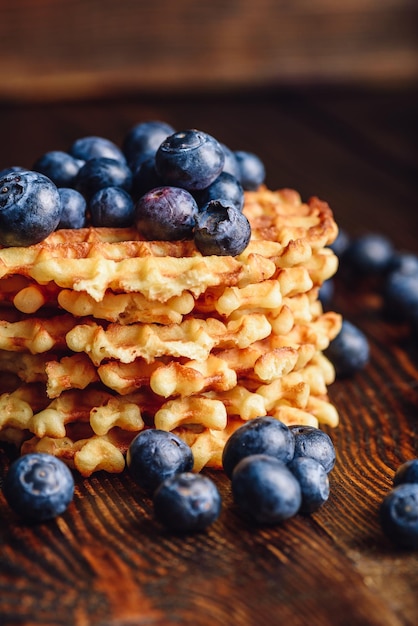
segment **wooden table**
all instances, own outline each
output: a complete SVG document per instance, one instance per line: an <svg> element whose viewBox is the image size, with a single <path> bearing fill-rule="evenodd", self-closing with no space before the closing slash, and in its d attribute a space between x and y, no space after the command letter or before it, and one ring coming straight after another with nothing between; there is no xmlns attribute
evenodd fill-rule
<svg viewBox="0 0 418 626"><path fill-rule="evenodd" d="M17 520L0 497L0 625L5 626L161 626L179 624L198 626L313 625L413 626L418 618L418 554L396 548L382 535L377 516L380 501L389 489L395 469L402 462L417 455L418 395L418 350L407 326L385 319L378 295L361 287L347 294L339 288L334 306L367 333L371 347L371 365L351 379L336 382L329 391L340 414L340 426L331 432L337 451L337 464L331 475L331 497L319 512L309 517L298 516L279 527L255 528L242 519L232 504L229 480L220 471L212 474L223 496L223 511L219 520L205 533L181 538L163 531L153 519L151 503L126 474L115 476L100 474L84 480L77 478L75 501L60 519L33 527ZM1 104L0 168L17 163L28 167L46 150L66 149L75 138L89 134L103 135L119 142L132 124L145 119L165 119L177 128L198 127L211 133L233 148L255 151L266 161L269 187L295 187L306 198L314 194L329 201L341 226L353 234L374 230L390 236L398 248L418 252L417 89L388 90L281 90L245 93L134 97L101 101L24 105ZM12 453L6 448L0 455L1 477L7 469Z"/></svg>

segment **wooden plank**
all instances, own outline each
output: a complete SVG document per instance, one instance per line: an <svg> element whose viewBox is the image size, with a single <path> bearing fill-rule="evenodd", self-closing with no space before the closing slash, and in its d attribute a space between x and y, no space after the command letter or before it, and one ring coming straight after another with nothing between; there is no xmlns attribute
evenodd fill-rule
<svg viewBox="0 0 418 626"><path fill-rule="evenodd" d="M279 3L272 0L237 0L228 3L155 0L152 4L128 0L117 3L74 0L55 3L31 0L3 1L0 25L0 70L3 77L0 87L0 98L48 100L125 93L134 90L169 90L175 93L191 87L204 91L235 86L306 83L357 83L414 81L418 75L417 3L412 0L363 1L349 0L342 2L297 0L291 3Z"/></svg>

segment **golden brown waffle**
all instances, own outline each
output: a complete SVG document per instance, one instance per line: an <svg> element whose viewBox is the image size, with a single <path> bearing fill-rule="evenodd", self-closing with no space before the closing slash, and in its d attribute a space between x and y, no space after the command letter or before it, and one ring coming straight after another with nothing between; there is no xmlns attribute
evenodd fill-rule
<svg viewBox="0 0 418 626"><path fill-rule="evenodd" d="M288 423L337 425L339 417L327 396L327 386L334 381L334 369L322 352L341 329L341 316L331 312L323 313L317 290L337 270L337 259L328 247L338 232L329 206L315 198L305 204L294 190L272 192L263 187L256 192L247 192L244 210L252 225L252 240L239 256L202 256L191 242L146 242L135 229L90 228L55 232L37 246L0 249L0 370L5 381L0 393L0 438L21 447L22 452L38 450L55 454L86 476L97 470L120 473L125 465L124 456L132 438L143 428L154 427L175 431L192 446L196 471L207 465L220 468L223 445L232 432L243 422L267 414Z"/></svg>

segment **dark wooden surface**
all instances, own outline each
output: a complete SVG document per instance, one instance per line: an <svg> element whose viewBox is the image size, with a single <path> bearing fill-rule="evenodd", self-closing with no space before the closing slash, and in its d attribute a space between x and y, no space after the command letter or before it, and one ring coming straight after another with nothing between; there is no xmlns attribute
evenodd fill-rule
<svg viewBox="0 0 418 626"><path fill-rule="evenodd" d="M371 361L366 370L350 379L334 383L329 392L340 413L341 425L330 432L337 450L337 464L331 475L331 497L321 510L310 517L297 516L278 528L254 528L242 519L232 504L229 483L221 471L212 474L222 493L224 505L221 517L206 533L180 538L163 531L153 519L151 503L126 475L113 476L98 474L87 480L77 479L76 500L58 520L32 527L16 519L0 495L0 625L5 626L161 626L179 624L198 626L312 625L323 626L414 626L418 616L418 554L396 548L382 535L377 516L380 501L390 487L394 471L401 462L418 455L418 347L407 326L386 320L378 295L360 285L348 293L340 286L334 307L367 332L371 347ZM330 202L339 224L353 234L373 230L389 235L398 248L418 252L417 89L358 91L321 89L227 94L135 97L131 99L13 106L1 103L0 168L17 163L29 167L40 154L50 149L65 149L76 137L98 133L119 142L130 126L143 119L164 119L178 128L196 127L210 132L233 148L256 151L266 162L269 187L295 187L306 198L315 194ZM1 477L8 466L12 453L6 449L0 455Z"/></svg>
<svg viewBox="0 0 418 626"><path fill-rule="evenodd" d="M74 98L97 96L112 91L122 93L134 89L147 89L180 91L191 87L195 90L228 89L232 86L306 83L365 84L387 81L393 83L418 80L418 5L416 0L295 0L289 2L273 0L231 0L224 2L206 2L155 0L151 2L124 0L120 2L89 0L3 0L0 4L0 96L13 99Z"/></svg>

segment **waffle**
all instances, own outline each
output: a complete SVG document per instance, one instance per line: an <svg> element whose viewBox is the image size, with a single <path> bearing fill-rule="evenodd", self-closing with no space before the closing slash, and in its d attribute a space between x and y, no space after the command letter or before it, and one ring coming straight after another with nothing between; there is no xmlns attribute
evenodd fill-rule
<svg viewBox="0 0 418 626"><path fill-rule="evenodd" d="M96 471L121 472L125 466L125 453L134 436L144 428L154 427L175 432L192 447L196 472L206 466L220 468L223 447L230 434L241 424L260 415L271 415L288 424L338 425L338 415L327 395L327 387L334 381L334 368L322 353L342 327L340 315L323 311L317 296L320 286L337 270L337 258L328 246L338 233L329 205L315 198L305 204L294 190L271 191L262 186L257 192L246 192L244 211L252 225L252 240L239 256L202 256L191 241L167 242L143 241L136 229L87 228L54 232L40 244L23 248L0 248L0 370L3 380L0 397L0 439L17 445L22 452L43 451L55 454L86 477Z"/></svg>

